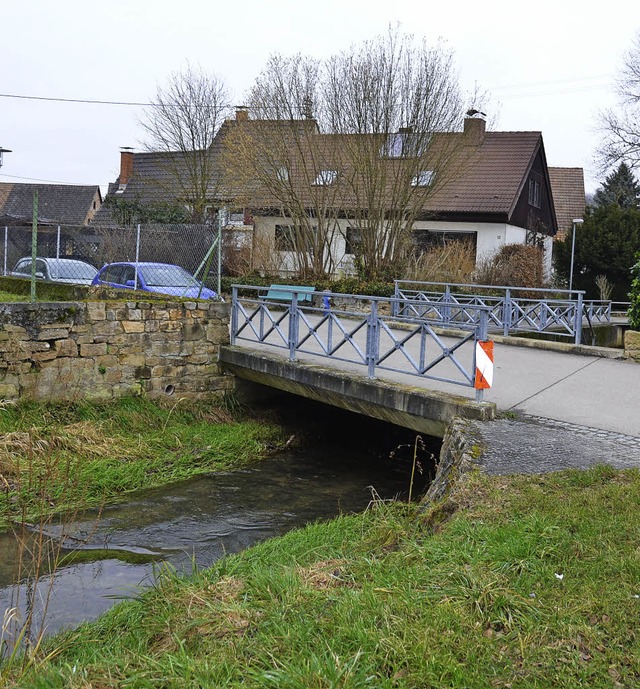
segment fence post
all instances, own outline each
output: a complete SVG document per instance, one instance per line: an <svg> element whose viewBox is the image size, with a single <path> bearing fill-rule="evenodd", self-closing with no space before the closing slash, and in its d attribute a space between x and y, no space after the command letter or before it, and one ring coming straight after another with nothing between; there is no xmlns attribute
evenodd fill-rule
<svg viewBox="0 0 640 689"><path fill-rule="evenodd" d="M583 313L583 294L580 290L577 295L576 307L575 316L575 324L574 328L575 334L575 344L580 344L581 342L582 323Z"/></svg>
<svg viewBox="0 0 640 689"><path fill-rule="evenodd" d="M445 287L445 295L444 293L445 300L445 304L443 310L443 323L448 325L450 323L451 315L451 304L450 306L451 293L449 283Z"/></svg>
<svg viewBox="0 0 640 689"><path fill-rule="evenodd" d="M399 293L398 280L394 280L394 298L392 302L392 316L397 318L399 311L399 302L397 301L399 298Z"/></svg>
<svg viewBox="0 0 640 689"><path fill-rule="evenodd" d="M134 290L137 290L138 286L138 267L140 247L140 238L141 228L140 224L137 225L136 248L136 256L135 263L136 261L136 266L134 274Z"/></svg>
<svg viewBox="0 0 640 689"><path fill-rule="evenodd" d="M503 305L503 335L508 336L511 325L511 318L512 306L511 293L509 287L505 291L505 295Z"/></svg>
<svg viewBox="0 0 640 689"><path fill-rule="evenodd" d="M37 243L38 215L38 190L35 188L33 198L33 211L32 226L31 249L31 259L32 257L31 272L30 299L31 302L35 302L36 298L36 271Z"/></svg>
<svg viewBox="0 0 640 689"><path fill-rule="evenodd" d="M234 345L236 341L237 328L238 322L238 287L233 285L232 290L232 298L231 321L230 344Z"/></svg>
<svg viewBox="0 0 640 689"><path fill-rule="evenodd" d="M60 227L58 224L57 228L56 249L56 258L60 258Z"/></svg>
<svg viewBox="0 0 640 689"><path fill-rule="evenodd" d="M298 338L298 323L299 319L298 306L298 294L294 291L292 294L292 300L289 309L289 323L288 334L289 360L294 361L296 357L296 346Z"/></svg>
<svg viewBox="0 0 640 689"><path fill-rule="evenodd" d="M378 314L378 308L377 301L372 300L370 313L368 317L366 340L365 355L368 372L368 378L372 379L375 378L375 370L378 352L378 339L379 335Z"/></svg>

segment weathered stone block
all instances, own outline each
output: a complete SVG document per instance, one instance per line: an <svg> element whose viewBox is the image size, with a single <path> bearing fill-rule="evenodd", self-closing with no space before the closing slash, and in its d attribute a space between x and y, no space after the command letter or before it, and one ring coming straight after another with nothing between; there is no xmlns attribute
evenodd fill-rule
<svg viewBox="0 0 640 689"><path fill-rule="evenodd" d="M152 367L151 371L152 379L163 378L167 378L172 379L179 378L183 374L184 366L165 365L161 365Z"/></svg>
<svg viewBox="0 0 640 689"><path fill-rule="evenodd" d="M144 354L139 353L137 354L127 354L118 356L118 361L120 365L125 366L139 367L145 365L145 358Z"/></svg>
<svg viewBox="0 0 640 689"><path fill-rule="evenodd" d="M107 343L98 343L94 344L80 344L80 357L93 357L102 356L107 354Z"/></svg>
<svg viewBox="0 0 640 689"><path fill-rule="evenodd" d="M182 331L182 327L183 325L181 321L168 321L159 323L159 331L163 333L178 332Z"/></svg>
<svg viewBox="0 0 640 689"><path fill-rule="evenodd" d="M204 339L206 334L205 329L200 323L196 322L183 322L182 325L182 336L185 341L192 341L197 340Z"/></svg>
<svg viewBox="0 0 640 689"><path fill-rule="evenodd" d="M106 304L103 302L88 302L86 305L86 316L88 320L93 321L100 321L106 319Z"/></svg>
<svg viewBox="0 0 640 689"><path fill-rule="evenodd" d="M50 361L57 358L58 354L54 349L49 351L35 352L31 354L31 359L35 362L41 363L46 361Z"/></svg>
<svg viewBox="0 0 640 689"><path fill-rule="evenodd" d="M55 328L48 328L44 327L35 334L34 339L39 341L61 339L65 339L69 337L69 329Z"/></svg>
<svg viewBox="0 0 640 689"><path fill-rule="evenodd" d="M109 337L120 334L120 333L124 332L122 325L119 321L102 321L94 324L93 331L94 336Z"/></svg>
<svg viewBox="0 0 640 689"><path fill-rule="evenodd" d="M67 339L65 340L58 340L54 342L54 350L57 356L64 357L78 357L78 346L73 339Z"/></svg>
<svg viewBox="0 0 640 689"><path fill-rule="evenodd" d="M141 321L126 321L126 320L122 322L122 327L125 333L140 333L144 332L145 328L145 324Z"/></svg>

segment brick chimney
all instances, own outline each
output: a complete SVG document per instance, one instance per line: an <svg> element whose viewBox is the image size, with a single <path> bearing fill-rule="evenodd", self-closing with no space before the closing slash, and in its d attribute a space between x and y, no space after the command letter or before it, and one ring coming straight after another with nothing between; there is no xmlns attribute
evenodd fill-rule
<svg viewBox="0 0 640 689"><path fill-rule="evenodd" d="M246 121L249 119L247 106L236 106L235 117L236 121Z"/></svg>
<svg viewBox="0 0 640 689"><path fill-rule="evenodd" d="M480 145L484 139L486 127L486 122L484 118L478 117L465 117L464 122L464 129L465 143L472 145Z"/></svg>
<svg viewBox="0 0 640 689"><path fill-rule="evenodd" d="M134 155L132 151L123 149L121 152L119 181L119 186L126 186L132 177L133 169L133 157Z"/></svg>

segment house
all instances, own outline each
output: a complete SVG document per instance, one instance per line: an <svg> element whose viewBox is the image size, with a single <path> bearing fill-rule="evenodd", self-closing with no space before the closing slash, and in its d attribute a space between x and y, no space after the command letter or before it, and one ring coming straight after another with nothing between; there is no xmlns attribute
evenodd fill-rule
<svg viewBox="0 0 640 689"><path fill-rule="evenodd" d="M99 186L77 185L13 183L0 182L0 225L20 225L31 224L33 220L34 194L37 190L37 216L39 225L52 225L85 226L91 222L102 203L102 197Z"/></svg>
<svg viewBox="0 0 640 689"><path fill-rule="evenodd" d="M575 167L550 167L549 171L558 227L558 231L555 237L555 241L563 241L567 234L572 231L574 219L584 217L586 209L586 198L583 169Z"/></svg>
<svg viewBox="0 0 640 689"><path fill-rule="evenodd" d="M0 228L4 229L3 249L0 253L4 272L9 269L22 257L31 254L32 229L35 192L37 195L38 254L42 256L61 256L93 262L93 249L84 229L91 224L102 203L102 196L98 185L29 184L0 182Z"/></svg>
<svg viewBox="0 0 640 689"><path fill-rule="evenodd" d="M307 219L311 244L318 236L318 227L332 225L325 245L305 248L309 255L321 253L332 273L353 271L353 259L366 228L378 212L377 227L386 227L397 221L411 228L416 246L466 237L475 246L477 263L509 243L542 245L546 270L550 275L552 246L558 227L550 177L541 131L510 132L488 131L483 117L467 116L460 132L428 134L429 154L421 157L418 134L408 129L385 135L322 134L313 119L287 121L250 119L245 108L238 108L234 119L226 120L219 132L210 156L219 170L212 204L231 207L235 224L253 227L254 266L263 268L257 246L266 246L281 259L279 269L284 274L295 270L300 249L293 246L292 238L302 217ZM121 173L108 192L124 199L164 199L184 202L174 183L173 195L165 161L170 153L121 153ZM373 191L366 171L355 169L349 153L357 148L371 159L381 159L375 176L383 179ZM417 167L402 167L415 157ZM383 239L379 245L384 251L391 240Z"/></svg>

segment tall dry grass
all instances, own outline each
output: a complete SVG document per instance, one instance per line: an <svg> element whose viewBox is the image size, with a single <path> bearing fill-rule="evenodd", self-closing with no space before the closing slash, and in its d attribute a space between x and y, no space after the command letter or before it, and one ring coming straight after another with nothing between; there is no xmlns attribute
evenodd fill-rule
<svg viewBox="0 0 640 689"><path fill-rule="evenodd" d="M452 241L441 246L433 247L427 251L414 253L409 258L406 270L406 279L419 281L464 283L472 281L472 277L475 269L476 255L475 247L471 241Z"/></svg>

